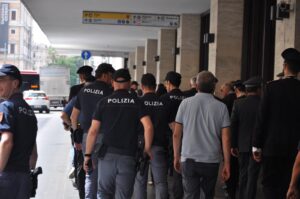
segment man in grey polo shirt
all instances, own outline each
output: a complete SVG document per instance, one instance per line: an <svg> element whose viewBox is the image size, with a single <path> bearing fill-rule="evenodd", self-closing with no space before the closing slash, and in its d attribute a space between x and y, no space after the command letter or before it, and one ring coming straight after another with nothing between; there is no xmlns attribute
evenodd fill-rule
<svg viewBox="0 0 300 199"><path fill-rule="evenodd" d="M184 196L185 199L200 197L200 188L202 189L205 195L205 199L213 199L214 195L215 185L217 180L219 164L222 160L222 151L223 149L224 165L222 171L223 180L227 180L230 175L230 118L225 104L215 99L212 94L214 91L216 82L216 78L211 72L203 71L198 74L197 79L197 87L198 93L193 97L183 100L177 113L176 119L175 130L173 136L174 158L174 167L176 171L181 172L183 176ZM182 144L181 153L180 155L180 147Z"/></svg>

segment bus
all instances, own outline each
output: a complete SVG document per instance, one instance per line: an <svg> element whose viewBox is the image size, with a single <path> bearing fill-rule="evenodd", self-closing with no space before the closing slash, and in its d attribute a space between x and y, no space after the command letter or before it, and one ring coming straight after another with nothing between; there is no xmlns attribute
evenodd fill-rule
<svg viewBox="0 0 300 199"><path fill-rule="evenodd" d="M22 92L26 90L40 90L40 74L35 71L20 71L21 73L22 79L22 83L21 90Z"/></svg>

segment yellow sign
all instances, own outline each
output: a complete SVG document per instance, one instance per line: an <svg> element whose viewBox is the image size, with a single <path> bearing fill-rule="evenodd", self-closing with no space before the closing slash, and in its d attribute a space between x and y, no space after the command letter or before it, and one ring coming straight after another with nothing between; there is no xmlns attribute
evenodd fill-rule
<svg viewBox="0 0 300 199"><path fill-rule="evenodd" d="M178 28L180 24L180 15L154 14L132 13L122 13L112 12L90 11L83 11L82 16L82 23L87 24L111 25L116 25L139 26L144 26L159 27Z"/></svg>
<svg viewBox="0 0 300 199"><path fill-rule="evenodd" d="M117 13L112 13L106 12L108 13L102 12L86 11L84 11L83 14L83 18L98 19L103 19L120 20L127 20L131 17L130 16L129 14Z"/></svg>

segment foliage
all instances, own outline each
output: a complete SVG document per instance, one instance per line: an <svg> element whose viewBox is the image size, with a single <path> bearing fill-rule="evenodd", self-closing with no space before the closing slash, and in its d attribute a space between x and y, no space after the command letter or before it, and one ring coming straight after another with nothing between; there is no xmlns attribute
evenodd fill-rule
<svg viewBox="0 0 300 199"><path fill-rule="evenodd" d="M80 56L73 56L69 57L69 56L58 55L58 54L54 48L49 48L49 51L48 51L51 62L49 65L52 64L64 66L70 67L70 82L71 86L72 86L78 83L77 79L78 79L76 72L79 67L83 65L83 62Z"/></svg>

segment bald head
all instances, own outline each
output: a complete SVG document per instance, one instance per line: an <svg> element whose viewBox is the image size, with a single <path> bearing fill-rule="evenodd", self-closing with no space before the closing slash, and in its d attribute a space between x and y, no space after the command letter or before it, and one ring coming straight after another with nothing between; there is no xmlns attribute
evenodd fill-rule
<svg viewBox="0 0 300 199"><path fill-rule="evenodd" d="M216 82L216 78L211 72L207 71L201 71L197 76L197 89L199 92L206 93L213 93L215 89Z"/></svg>

